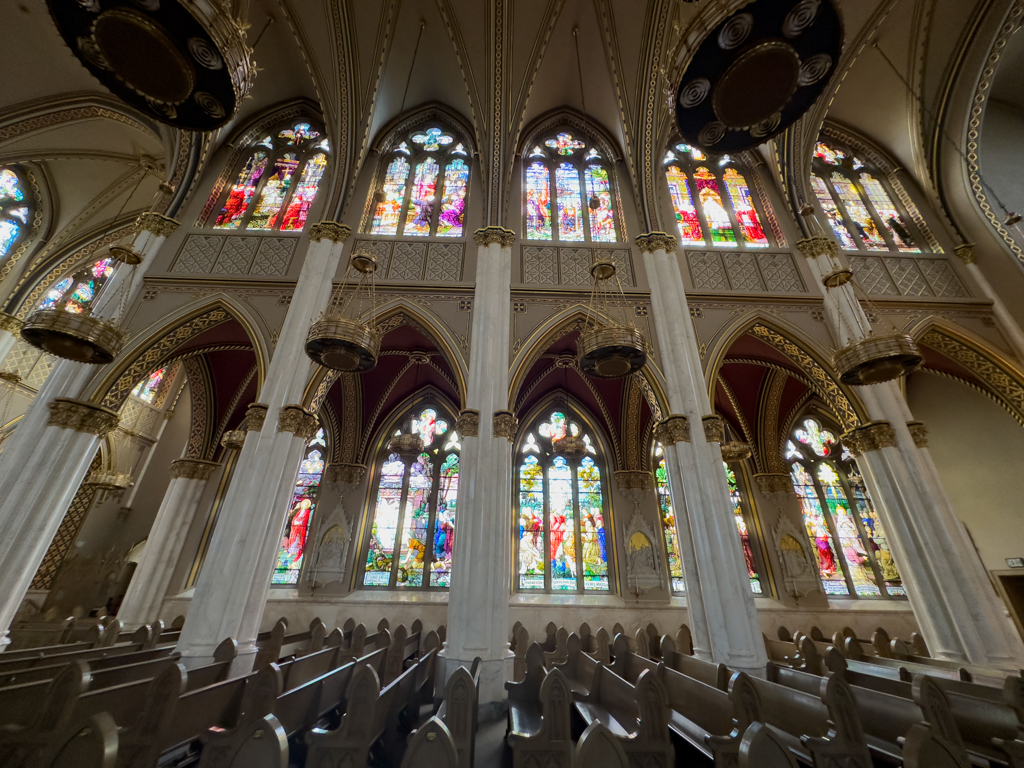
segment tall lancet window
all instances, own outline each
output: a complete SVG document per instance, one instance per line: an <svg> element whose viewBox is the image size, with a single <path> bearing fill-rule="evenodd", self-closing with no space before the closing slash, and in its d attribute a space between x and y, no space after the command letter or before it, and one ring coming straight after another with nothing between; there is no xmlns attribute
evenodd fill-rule
<svg viewBox="0 0 1024 768"><path fill-rule="evenodd" d="M327 448L324 431L321 427L308 443L303 458L300 462L278 553L272 585L297 585L306 549L308 533L316 505L325 464Z"/></svg>
<svg viewBox="0 0 1024 768"><path fill-rule="evenodd" d="M756 199L748 183L745 170L727 155L712 158L690 145L679 143L668 150L663 160L663 166L671 203L676 215L677 231L682 245L693 247L707 246L756 249L767 248L772 244L762 224L763 217L759 210L765 203Z"/></svg>
<svg viewBox="0 0 1024 768"><path fill-rule="evenodd" d="M523 213L526 239L574 242L618 242L621 226L617 222L610 171L611 162L598 147L584 137L565 131L561 131L538 141L526 153L523 159L524 173Z"/></svg>
<svg viewBox="0 0 1024 768"><path fill-rule="evenodd" d="M864 597L905 596L905 591L884 531L853 458L839 445L835 434L814 418L807 418L797 428L786 445L786 458L790 465L792 481L801 505L806 530L816 557L823 586L827 595Z"/></svg>
<svg viewBox="0 0 1024 768"><path fill-rule="evenodd" d="M403 420L392 436L406 432L416 434L423 440L424 448L418 456L408 461L392 453L385 447L376 468L374 501L363 551L361 582L364 587L387 587L401 589L445 588L450 587L459 479L460 437L453 427L453 420L437 406L421 407Z"/></svg>
<svg viewBox="0 0 1024 768"><path fill-rule="evenodd" d="M329 140L307 121L282 125L253 142L244 152L230 184L220 197L220 208L213 225L216 230L297 231L303 230L326 168L331 149Z"/></svg>
<svg viewBox="0 0 1024 768"><path fill-rule="evenodd" d="M816 144L812 167L811 183L819 206L843 249L848 250L920 252L922 239L909 223L904 211L896 204L881 169L872 167L850 150L832 141Z"/></svg>
<svg viewBox="0 0 1024 768"><path fill-rule="evenodd" d="M566 409L556 409L540 417L523 433L516 456L515 483L518 514L516 532L517 589L522 591L573 592L606 592L610 589L608 558L609 544L606 521L608 510L604 494L603 461L595 441L579 427L583 422ZM587 452L579 458L568 458L557 453L553 442L569 433L582 437Z"/></svg>
<svg viewBox="0 0 1024 768"><path fill-rule="evenodd" d="M20 173L12 167L0 167L0 260L14 252L15 245L22 241L28 231L31 213L29 196L26 192L27 186Z"/></svg>
<svg viewBox="0 0 1024 768"><path fill-rule="evenodd" d="M50 288L39 305L37 309L61 309L74 314L82 314L90 311L101 289L113 274L117 263L111 257L88 265L70 276L61 279Z"/></svg>
<svg viewBox="0 0 1024 768"><path fill-rule="evenodd" d="M436 126L415 129L396 141L394 146L383 157L383 164L376 187L371 191L369 232L376 235L414 237L463 237L464 223L470 172L470 157L465 145L453 131Z"/></svg>

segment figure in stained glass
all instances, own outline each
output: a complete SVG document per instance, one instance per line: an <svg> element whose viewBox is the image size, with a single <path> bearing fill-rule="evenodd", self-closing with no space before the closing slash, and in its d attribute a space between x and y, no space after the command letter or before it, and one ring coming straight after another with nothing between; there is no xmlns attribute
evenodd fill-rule
<svg viewBox="0 0 1024 768"><path fill-rule="evenodd" d="M58 308L74 314L86 314L91 312L93 304L101 289L113 274L116 264L111 257L93 263L55 284L45 295L37 309L51 309Z"/></svg>
<svg viewBox="0 0 1024 768"><path fill-rule="evenodd" d="M680 594L685 592L685 586L676 527L676 523L669 490L666 462L662 457L658 462L655 472L656 487L661 515L663 533L666 546L670 580L672 591ZM656 449L657 456L662 454L662 448L659 444Z"/></svg>
<svg viewBox="0 0 1024 768"><path fill-rule="evenodd" d="M167 372L167 368L162 368L150 374L147 378L140 381L132 391L132 395L148 403L153 403L165 378Z"/></svg>
<svg viewBox="0 0 1024 768"><path fill-rule="evenodd" d="M279 548L276 566L271 583L275 585L297 585L305 554L309 529L315 510L325 463L323 458L326 447L324 431L321 427L307 445L305 455L300 462Z"/></svg>

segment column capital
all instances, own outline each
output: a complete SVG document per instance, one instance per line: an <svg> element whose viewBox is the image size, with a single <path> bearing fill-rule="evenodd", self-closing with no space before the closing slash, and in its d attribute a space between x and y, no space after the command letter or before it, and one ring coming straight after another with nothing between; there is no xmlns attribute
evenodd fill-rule
<svg viewBox="0 0 1024 768"><path fill-rule="evenodd" d="M316 434L318 427L316 416L299 405L293 404L283 406L279 413L277 432L289 432L306 440L310 439Z"/></svg>
<svg viewBox="0 0 1024 768"><path fill-rule="evenodd" d="M963 243L954 247L954 251L957 257L966 265L974 264L976 263L976 259L974 251L975 244L971 243Z"/></svg>
<svg viewBox="0 0 1024 768"><path fill-rule="evenodd" d="M713 415L703 416L702 420L705 437L708 442L712 442L723 443L725 439L725 426L724 422L720 417Z"/></svg>
<svg viewBox="0 0 1024 768"><path fill-rule="evenodd" d="M476 437L479 435L480 413L478 410L470 409L463 409L460 412L456 421L456 430L461 437Z"/></svg>
<svg viewBox="0 0 1024 768"><path fill-rule="evenodd" d="M829 238L824 236L819 235L801 239L796 242L796 246L807 259L815 259L821 256L839 257L839 248L837 243Z"/></svg>
<svg viewBox="0 0 1024 768"><path fill-rule="evenodd" d="M621 493L645 493L653 489L653 477L651 473L646 471L624 470L618 470L614 472L616 484Z"/></svg>
<svg viewBox="0 0 1024 768"><path fill-rule="evenodd" d="M928 446L928 437L929 431L926 425L923 421L912 421L906 424L914 440L915 444L918 448L923 448Z"/></svg>
<svg viewBox="0 0 1024 768"><path fill-rule="evenodd" d="M675 444L679 442L690 442L691 438L689 419L684 415L676 414L672 414L660 422L655 427L654 433L656 439L663 444Z"/></svg>
<svg viewBox="0 0 1024 768"><path fill-rule="evenodd" d="M486 246L497 243L503 248L510 248L513 244L516 238L515 231L498 226L488 226L475 231L474 236L475 243L480 246Z"/></svg>
<svg viewBox="0 0 1024 768"><path fill-rule="evenodd" d="M150 211L141 214L136 220L135 227L138 232L145 231L150 232L158 237L168 237L180 226L180 222L170 217Z"/></svg>
<svg viewBox="0 0 1024 768"><path fill-rule="evenodd" d="M325 239L329 240L334 243L343 242L349 238L351 234L351 228L338 222L328 220L313 224L310 229L310 240L319 242Z"/></svg>
<svg viewBox="0 0 1024 768"><path fill-rule="evenodd" d="M23 320L14 315L3 312L0 312L0 330L9 332L14 335L18 335L24 324Z"/></svg>
<svg viewBox="0 0 1024 768"><path fill-rule="evenodd" d="M172 479L185 479L208 480L216 468L220 466L217 462L188 458L183 458L171 462L170 475Z"/></svg>
<svg viewBox="0 0 1024 768"><path fill-rule="evenodd" d="M66 429L93 434L101 437L105 436L116 428L119 422L119 416L116 412L95 404L67 398L56 398L47 405L50 411L48 424Z"/></svg>
<svg viewBox="0 0 1024 768"><path fill-rule="evenodd" d="M493 433L495 437L505 437L510 443L514 440L518 425L518 420L511 411L501 410L493 413Z"/></svg>
<svg viewBox="0 0 1024 768"><path fill-rule="evenodd" d="M872 421L853 429L842 435L841 441L850 451L852 455L856 458L867 452L878 450L896 445L895 431L888 421Z"/></svg>
<svg viewBox="0 0 1024 768"><path fill-rule="evenodd" d="M221 445L228 450L242 450L247 432L242 429L224 431L221 441Z"/></svg>
<svg viewBox="0 0 1024 768"><path fill-rule="evenodd" d="M267 415L268 409L267 404L253 403L247 407L245 423L247 431L261 431Z"/></svg>
<svg viewBox="0 0 1024 768"><path fill-rule="evenodd" d="M347 485L356 485L361 482L367 469L366 465L351 463L331 463L326 469L324 473L324 480L327 482L338 482Z"/></svg>
<svg viewBox="0 0 1024 768"><path fill-rule="evenodd" d="M754 475L754 479L762 493L769 494L780 493L795 494L791 476L787 473L759 473Z"/></svg>
<svg viewBox="0 0 1024 768"><path fill-rule="evenodd" d="M652 253L657 250L663 250L669 253L674 253L677 247L677 242L675 237L665 232L656 231L638 236L634 241L642 253Z"/></svg>

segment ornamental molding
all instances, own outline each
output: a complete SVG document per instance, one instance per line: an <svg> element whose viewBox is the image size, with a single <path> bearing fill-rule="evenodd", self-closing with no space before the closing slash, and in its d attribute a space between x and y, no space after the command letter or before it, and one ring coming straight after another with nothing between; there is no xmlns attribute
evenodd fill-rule
<svg viewBox="0 0 1024 768"><path fill-rule="evenodd" d="M671 444L675 444L679 442L690 442L691 438L690 425L688 419L685 415L674 414L669 416L655 426L655 438L664 445Z"/></svg>
<svg viewBox="0 0 1024 768"><path fill-rule="evenodd" d="M179 478L183 479L208 480L216 468L220 466L217 462L208 461L196 459L179 459L171 462L170 475L173 480Z"/></svg>
<svg viewBox="0 0 1024 768"><path fill-rule="evenodd" d="M667 233L659 231L655 231L637 237L634 241L642 253L652 253L658 250L663 250L667 253L675 253L677 246L677 241L675 237Z"/></svg>
<svg viewBox="0 0 1024 768"><path fill-rule="evenodd" d="M148 231L158 237L168 237L175 232L180 225L180 222L170 217L150 211L141 214L137 219L135 225L136 232Z"/></svg>
<svg viewBox="0 0 1024 768"><path fill-rule="evenodd" d="M24 323L21 319L14 315L4 312L0 312L0 330L6 331L14 335L18 335Z"/></svg>
<svg viewBox="0 0 1024 768"><path fill-rule="evenodd" d="M300 405L293 404L283 406L279 412L277 429L278 433L289 432L308 441L315 435L318 429L318 423L315 415L305 409Z"/></svg>
<svg viewBox="0 0 1024 768"><path fill-rule="evenodd" d="M895 431L888 421L873 421L856 428L842 435L841 441L856 459L865 453L897 445Z"/></svg>
<svg viewBox="0 0 1024 768"><path fill-rule="evenodd" d="M965 243L955 247L954 251L957 257L966 265L975 264L976 262L976 258L974 250L975 246L973 243Z"/></svg>
<svg viewBox="0 0 1024 768"><path fill-rule="evenodd" d="M332 463L325 469L324 476L325 482L332 483L340 483L344 485L355 486L361 482L365 475L367 467L363 464L347 463Z"/></svg>
<svg viewBox="0 0 1024 768"><path fill-rule="evenodd" d="M653 489L653 477L651 473L646 471L628 470L619 470L614 472L614 477L619 491L624 493L629 492L636 492L645 493Z"/></svg>
<svg viewBox="0 0 1024 768"><path fill-rule="evenodd" d="M221 439L221 445L228 450L240 450L243 448L247 432L242 429L225 431Z"/></svg>
<svg viewBox="0 0 1024 768"><path fill-rule="evenodd" d="M247 431L261 431L263 427L268 411L268 405L259 403L253 403L248 406L246 413L246 427Z"/></svg>
<svg viewBox="0 0 1024 768"><path fill-rule="evenodd" d="M310 240L320 242L325 239L329 240L333 243L344 242L351 236L351 228L338 222L328 220L313 224L310 229Z"/></svg>
<svg viewBox="0 0 1024 768"><path fill-rule="evenodd" d="M513 442L518 426L518 420L511 411L501 410L493 413L493 433L494 437L505 437L509 442Z"/></svg>
<svg viewBox="0 0 1024 768"><path fill-rule="evenodd" d="M821 256L828 256L834 258L839 258L839 247L836 242L824 236L814 236L797 240L796 245L802 255L809 259L815 259Z"/></svg>
<svg viewBox="0 0 1024 768"><path fill-rule="evenodd" d="M767 494L785 493L795 495L791 477L788 473L759 473L754 475L754 479L762 493Z"/></svg>
<svg viewBox="0 0 1024 768"><path fill-rule="evenodd" d="M912 421L906 423L914 442L918 448L924 448L928 446L928 438L929 430L925 423L921 421Z"/></svg>
<svg viewBox="0 0 1024 768"><path fill-rule="evenodd" d="M48 425L104 437L116 428L119 422L119 416L116 412L104 407L91 403L65 398L57 398L48 404L50 413L48 420Z"/></svg>
<svg viewBox="0 0 1024 768"><path fill-rule="evenodd" d="M484 247L494 244L498 244L503 248L511 248L515 241L516 236L514 231L500 226L489 226L477 230L474 234L474 240L478 246Z"/></svg>
<svg viewBox="0 0 1024 768"><path fill-rule="evenodd" d="M723 420L719 416L709 415L702 418L703 427L706 440L710 442L724 443L725 439L725 425Z"/></svg>
<svg viewBox="0 0 1024 768"><path fill-rule="evenodd" d="M460 412L456 421L456 430L459 435L463 437L478 437L479 433L480 419L480 411L471 409L465 409Z"/></svg>
<svg viewBox="0 0 1024 768"><path fill-rule="evenodd" d="M660 547L655 545L658 539L643 516L636 509L629 523L625 529L626 557L626 580L628 590L638 595L664 585L663 571L660 559Z"/></svg>

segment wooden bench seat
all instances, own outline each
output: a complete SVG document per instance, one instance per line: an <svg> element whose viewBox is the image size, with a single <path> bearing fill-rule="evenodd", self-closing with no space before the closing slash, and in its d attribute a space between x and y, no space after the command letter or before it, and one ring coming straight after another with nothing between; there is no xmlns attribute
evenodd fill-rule
<svg viewBox="0 0 1024 768"><path fill-rule="evenodd" d="M478 656L473 662L470 669L460 666L449 678L444 688L443 699L436 711L436 715L446 727L451 738L456 754L457 768L472 768L474 763L475 739L478 723L479 673L481 660ZM410 742L410 752L414 748ZM404 764L408 760L408 752Z"/></svg>
<svg viewBox="0 0 1024 768"><path fill-rule="evenodd" d="M506 682L509 699L508 723L506 741L512 751L513 768L520 768L540 762L547 768L572 768L573 744L570 723L570 704L573 696L564 675L557 669L547 672L544 668L544 649L539 643L532 643L526 654L526 672L523 682Z"/></svg>

